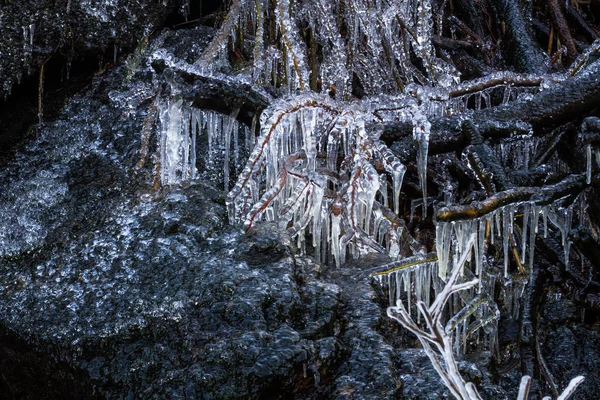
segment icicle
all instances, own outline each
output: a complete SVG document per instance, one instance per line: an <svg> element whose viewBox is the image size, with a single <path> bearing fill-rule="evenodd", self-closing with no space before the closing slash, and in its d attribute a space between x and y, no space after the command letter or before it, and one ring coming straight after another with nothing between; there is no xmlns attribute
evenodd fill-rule
<svg viewBox="0 0 600 400"><path fill-rule="evenodd" d="M480 280L479 289L481 290L482 281L481 279L483 268L484 251L485 239L486 224L487 218L480 218L478 222L477 221L478 227L478 235L477 246L478 248L477 253L478 257L476 259L476 275Z"/></svg>
<svg viewBox="0 0 600 400"><path fill-rule="evenodd" d="M529 230L529 268L532 273L533 271L533 257L535 249L535 237L538 231L538 225L540 216L541 206L531 205L531 227Z"/></svg>
<svg viewBox="0 0 600 400"><path fill-rule="evenodd" d="M182 100L178 99L170 102L162 109L160 117L162 125L161 144L161 183L167 184L176 182L179 175L184 167L183 164L183 153L182 116Z"/></svg>
<svg viewBox="0 0 600 400"><path fill-rule="evenodd" d="M508 206L503 209L503 239L504 261L504 277L507 278L508 276L509 254L509 226L513 222L509 220L510 214L509 208Z"/></svg>
<svg viewBox="0 0 600 400"><path fill-rule="evenodd" d="M494 215L496 220L497 234L498 237L502 237L502 227L500 221L501 217L500 215L503 210L496 210L493 215Z"/></svg>
<svg viewBox="0 0 600 400"><path fill-rule="evenodd" d="M196 150L197 131L198 117L198 109L192 109L190 114L191 132L191 138L190 142L191 146L190 151L190 179L196 178L197 169L196 166L197 157Z"/></svg>
<svg viewBox="0 0 600 400"><path fill-rule="evenodd" d="M340 246L341 222L341 215L331 214L331 247L333 254L335 260L336 266L340 267L342 264L342 258L340 254L341 250Z"/></svg>
<svg viewBox="0 0 600 400"><path fill-rule="evenodd" d="M502 104L505 105L510 101L511 91L512 86L511 85L507 85L504 90Z"/></svg>
<svg viewBox="0 0 600 400"><path fill-rule="evenodd" d="M422 206L423 204L422 199L413 199L411 202L410 215L409 222L412 223L414 216L416 212L416 208L420 205Z"/></svg>
<svg viewBox="0 0 600 400"><path fill-rule="evenodd" d="M452 239L452 227L451 223L439 222L436 228L436 246L438 258L438 274L441 279L445 280L446 278L447 270Z"/></svg>
<svg viewBox="0 0 600 400"><path fill-rule="evenodd" d="M494 211L486 217L490 225L490 240L492 245L496 244L495 243L495 235L494 226L495 216L497 212L496 210Z"/></svg>
<svg viewBox="0 0 600 400"><path fill-rule="evenodd" d="M528 237L528 223L530 208L528 204L525 203L523 213L523 223L521 237L521 264L525 266L526 258L526 245Z"/></svg>
<svg viewBox="0 0 600 400"><path fill-rule="evenodd" d="M399 239L400 235L398 231L393 228L391 228L388 233L388 253L391 258L394 259L398 258L399 254L400 254ZM398 229L401 230L401 228Z"/></svg>
<svg viewBox="0 0 600 400"><path fill-rule="evenodd" d="M227 121L226 126L223 127L224 141L224 161L223 165L224 173L224 190L229 192L229 184L230 162L231 140L231 136L234 131L234 127L236 123L235 117L236 118L239 111L237 108ZM237 132L235 132L236 136L237 138Z"/></svg>
<svg viewBox="0 0 600 400"><path fill-rule="evenodd" d="M411 302L412 298L411 287L411 283L410 279L411 275L411 271L409 270L403 274L404 276L404 288L407 299L407 310L409 311L409 315L411 312Z"/></svg>
<svg viewBox="0 0 600 400"><path fill-rule="evenodd" d="M399 169L394 169L392 175L393 180L394 206L394 210L397 215L399 215L399 206L401 186L406 169L401 163Z"/></svg>
<svg viewBox="0 0 600 400"><path fill-rule="evenodd" d="M586 166L586 183L589 184L591 183L592 163L592 148L590 143L586 147L586 156L587 161Z"/></svg>
<svg viewBox="0 0 600 400"><path fill-rule="evenodd" d="M386 175L381 175L380 178L380 184L379 191L382 197L383 201L383 205L387 208L389 208L388 182L387 179Z"/></svg>
<svg viewBox="0 0 600 400"><path fill-rule="evenodd" d="M320 236L323 229L322 224L321 214L323 198L325 191L326 186L326 182L324 178L320 177L315 177L312 194L313 198L313 209L312 222L313 246L318 246L320 243L321 236Z"/></svg>
<svg viewBox="0 0 600 400"><path fill-rule="evenodd" d="M423 217L427 217L427 164L428 152L430 129L431 125L427 119L419 112L414 117L413 124L413 137L418 143L417 165L419 173L419 179L423 196Z"/></svg>
<svg viewBox="0 0 600 400"><path fill-rule="evenodd" d="M561 230L563 246L564 249L565 263L566 270L570 270L569 256L570 248L569 234L570 234L572 223L573 210L572 205L564 210L564 225Z"/></svg>

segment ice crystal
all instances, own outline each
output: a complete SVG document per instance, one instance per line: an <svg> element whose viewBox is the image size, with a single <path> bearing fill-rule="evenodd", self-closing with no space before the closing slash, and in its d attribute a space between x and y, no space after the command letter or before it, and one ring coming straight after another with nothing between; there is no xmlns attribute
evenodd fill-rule
<svg viewBox="0 0 600 400"><path fill-rule="evenodd" d="M198 109L185 104L182 99L164 99L158 98L157 107L160 125L159 147L160 163L160 180L163 185L173 184L194 179L199 175L198 168L202 169L200 175L208 176L222 184L225 190L229 190L231 177L236 175L242 164L242 160L254 145L254 140L248 128L242 125L235 119L235 115L228 116L212 111ZM207 144L206 156L198 160L197 149L199 139Z"/></svg>

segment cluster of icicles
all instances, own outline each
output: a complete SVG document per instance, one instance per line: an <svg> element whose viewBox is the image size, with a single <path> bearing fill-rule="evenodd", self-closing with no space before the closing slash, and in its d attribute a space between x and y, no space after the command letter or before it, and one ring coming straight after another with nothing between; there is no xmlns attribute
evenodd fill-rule
<svg viewBox="0 0 600 400"><path fill-rule="evenodd" d="M226 191L232 181L237 180L226 200L231 222L242 223L248 228L260 220L276 221L295 238L302 252L313 248L315 258L325 263L343 265L348 255L355 258L371 252L385 253L405 267L394 269L394 262L389 264L388 272L377 276L389 290L390 304L396 304L398 300L406 302L407 310L415 311L415 301L430 302L432 287L436 294L443 284L453 257L458 259L464 251L467 238L475 236L473 271L468 272L479 278L479 286L451 303L449 330L457 351L464 351L468 338L475 337L491 349L495 346L495 327L499 314L496 304L485 295L493 292L497 277L485 271L487 245L501 242L505 264L504 278L508 277L509 259L517 256L519 265L532 264L535 238L541 226L547 235L549 221L561 232L566 266L569 258L568 234L572 226L573 209L527 203L506 206L478 219L436 223L437 261L408 263L400 249L409 235L403 235L404 224L399 217L399 198L405 167L378 137L378 131L366 129L374 122L393 119L413 121L416 139L425 155L417 162L420 172L426 169L426 150L429 125L422 109L436 113L444 112L457 103L426 104L411 97L396 99L385 96L352 103L335 101L326 96L308 94L276 102L261 114L259 137L233 117L188 106L180 99L159 99L161 180L165 185L193 179L198 175L196 157L198 136L205 135L208 143L203 168L217 174ZM526 168L536 142L524 140L499 147L500 158L513 158L514 162ZM510 282L506 292L505 304L509 312L518 313L518 295L523 289L524 282ZM245 168L234 170L242 158L249 156ZM522 214L522 224L516 224L516 214ZM377 172L375 165L383 166L384 172ZM519 153L522 158L509 157Z"/></svg>
<svg viewBox="0 0 600 400"><path fill-rule="evenodd" d="M337 99L344 99L351 93L352 72L359 77L368 95L401 92L405 82L418 81L446 87L456 82L458 75L453 66L436 57L431 42L434 31L432 0L410 0L394 2L355 0L348 2L336 0L318 0L303 2L277 1L272 8L267 0L233 0L230 5L227 16L214 40L195 65L205 70L216 71L228 64L227 57L230 46L235 47L240 53L252 54L253 64L249 73L254 83L263 86L276 86L288 93L307 90L316 66L323 93L335 88ZM310 32L312 46L319 46L320 55L318 61L311 60L301 31ZM428 71L424 74L413 66L409 60L416 55ZM242 40L243 36L254 40ZM440 20L437 29L442 29Z"/></svg>
<svg viewBox="0 0 600 400"><path fill-rule="evenodd" d="M479 279L478 287L466 290L459 295L455 295L450 299L447 312L451 317L447 322L445 328L445 334L452 339L454 352L458 354L466 352L469 340L474 340L494 352L497 348L497 323L500 316L500 312L496 304L487 293L495 293L496 277L491 274L487 274ZM378 273L374 276L383 288L387 288L390 305L397 305L401 302L411 317L416 317L416 321L420 323L421 315L417 310L417 303L422 302L429 307L433 295L433 299L442 291L445 285L445 281L439 278L439 264L433 260L429 260L422 254L393 263L389 264L390 269L383 273ZM509 312L515 314L519 310L518 299L509 299ZM515 294L522 292L524 282L519 282L506 293ZM463 237L464 241L459 244L468 253L468 237ZM474 274L468 269L464 269L463 274L468 275L467 280L474 279ZM394 268L395 263L400 267ZM457 264L452 267L457 269ZM461 257L455 257L455 261Z"/></svg>
<svg viewBox="0 0 600 400"><path fill-rule="evenodd" d="M357 257L368 252L386 253L395 258L400 255L400 239L402 226L398 224L399 198L405 167L379 139L376 133L368 132L367 125L374 121L379 106L379 102L347 103L336 102L325 96L310 94L279 102L265 111L260 119L261 132L248 162L227 199L231 220L249 227L261 219L277 221L295 237L301 250L306 250L306 239L310 238L315 257L321 261L343 265L347 254ZM404 99L394 105L398 115L415 120L415 129L427 136L429 127L415 102ZM386 173L379 173L374 165L382 165Z"/></svg>
<svg viewBox="0 0 600 400"><path fill-rule="evenodd" d="M195 108L181 98L158 98L157 105L160 127L160 183L167 185L197 178L202 173L217 179L228 193L227 203L230 220L249 228L259 220L276 221L294 237L301 252L311 252L320 262L342 266L349 257L355 258L374 252L386 254L393 260L378 278L389 291L390 304L405 303L406 309L418 316L415 305L417 301L429 302L442 287L452 261L466 251L466 239L474 234L473 269L465 272L479 278L479 286L451 300L446 334L453 336L455 351L464 353L469 338L481 341L488 348L495 349L499 310L487 293L494 293L497 279L504 280L505 306L513 315L519 312L519 294L523 291L526 280L506 281L510 257L516 258L519 265L532 264L535 238L542 222L545 235L549 220L561 233L566 265L569 258L568 234L572 224L573 210L527 203L506 206L478 219L452 222L438 222L436 228L437 261L424 261L419 246L405 230L405 223L399 218L402 181L406 168L379 138L378 121L412 121L413 136L418 145L417 164L419 180L423 189L423 210L427 210L426 173L430 125L427 119L496 105L491 102L491 91L504 90L503 103L515 99L520 93L518 88L500 84L479 90L469 90L479 82L472 82L445 89L409 85L404 96L373 96L360 101L344 102L325 95L307 93L274 101L261 115L260 123L250 128L237 122L235 117ZM497 147L499 159L515 168L528 168L536 148L535 138L515 139ZM485 270L487 247L496 241L502 244L505 268L502 278ZM411 265L402 250L408 246L420 261ZM598 162L600 153L588 146L588 180L594 153ZM208 144L203 157L196 157L202 139ZM497 77L500 81L520 78L502 73ZM516 225L516 214L522 214L522 224ZM198 68L187 65L193 73L203 74Z"/></svg>
<svg viewBox="0 0 600 400"><path fill-rule="evenodd" d="M158 99L157 108L160 125L159 145L160 163L160 180L163 185L173 184L194 179L198 176L198 164L202 163L201 168L208 175L222 183L225 190L229 188L231 176L235 174L235 168L243 163L248 153L248 149L253 149L255 142L255 138L250 129L237 121L234 117L185 105L183 99ZM206 153L198 160L197 151L199 136L207 136L204 140L207 144Z"/></svg>

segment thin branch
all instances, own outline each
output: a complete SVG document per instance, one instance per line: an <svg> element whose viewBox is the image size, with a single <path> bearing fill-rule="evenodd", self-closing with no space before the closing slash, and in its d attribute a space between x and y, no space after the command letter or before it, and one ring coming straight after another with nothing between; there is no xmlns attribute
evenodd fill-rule
<svg viewBox="0 0 600 400"><path fill-rule="evenodd" d="M496 210L510 204L525 202L530 202L540 205L544 205L549 204L558 199L569 196L573 199L584 189L587 187L585 174L574 174L567 177L561 181L552 185L548 185L541 187L523 187L511 189L497 193L482 201L473 202L468 205L460 205L444 207L440 208L437 213L437 220L446 222L479 218ZM597 175L594 180L600 179L600 175Z"/></svg>

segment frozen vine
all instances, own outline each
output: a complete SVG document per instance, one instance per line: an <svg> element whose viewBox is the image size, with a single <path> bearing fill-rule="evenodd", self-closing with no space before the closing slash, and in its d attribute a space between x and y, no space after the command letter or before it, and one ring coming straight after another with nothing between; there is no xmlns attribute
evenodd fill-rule
<svg viewBox="0 0 600 400"><path fill-rule="evenodd" d="M396 306L388 307L387 312L388 316L398 322L418 338L433 366L444 384L455 398L461 400L478 400L482 399L473 383L465 381L461 375L453 351L454 347L451 333L457 327L456 320L460 319L463 314L470 312L477 308L479 304L474 304L470 307L466 307L449 320L444 328L442 324L445 307L451 298L460 292L468 290L478 285L479 279L459 283L476 241L476 234L471 234L466 241L466 246L459 260L454 259L453 272L448 278L444 287L440 290L432 304L428 306L424 302L419 300L416 306L425 324L419 324L415 322L401 300L397 301ZM561 400L568 399L575 391L577 386L584 381L584 376L577 376L571 380L568 386L556 399ZM526 400L529 394L531 378L525 375L521 380L517 400ZM551 397L544 397L545 400Z"/></svg>

